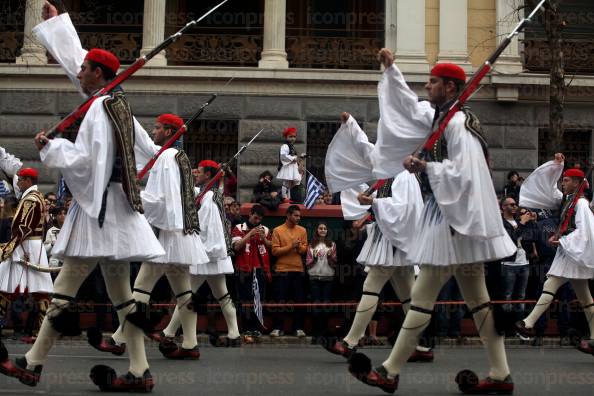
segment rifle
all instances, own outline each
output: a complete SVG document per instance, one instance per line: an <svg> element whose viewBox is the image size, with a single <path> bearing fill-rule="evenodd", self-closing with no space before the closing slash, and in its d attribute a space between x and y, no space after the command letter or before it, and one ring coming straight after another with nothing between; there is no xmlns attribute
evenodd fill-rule
<svg viewBox="0 0 594 396"><path fill-rule="evenodd" d="M173 145L179 138L183 134L188 130L189 125L201 115L207 106L208 106L218 97L218 93L214 93L206 102L202 104L196 113L186 121L184 125L179 128L174 134L149 161L144 167L138 174L136 179L141 180L146 174L154 165L159 157L162 153ZM235 77L231 77L231 79L225 84L223 88L227 86Z"/></svg>
<svg viewBox="0 0 594 396"><path fill-rule="evenodd" d="M443 135L447 126L456 113L461 109L477 90L482 79L492 70L494 65L499 57L512 41L515 36L519 34L532 19L537 12L544 6L546 0L541 0L531 13L525 18L523 18L513 30L499 45L496 49L473 76L464 87L446 113L439 118L438 123L438 127L433 131L429 137L412 155L418 158L422 158L429 151L430 151L439 138ZM377 183L365 192L370 194L376 190Z"/></svg>
<svg viewBox="0 0 594 396"><path fill-rule="evenodd" d="M245 151L255 140L266 128L262 128L246 145L242 146L238 152L230 159L219 167L219 169L213 178L207 182L205 187L204 187L196 198L195 201L196 206L199 206L204 196L207 192L211 190L215 183L219 181L223 175L225 169Z"/></svg>
<svg viewBox="0 0 594 396"><path fill-rule="evenodd" d="M147 54L139 58L131 65L126 69L120 73L104 87L95 92L83 103L76 109L68 115L61 121L50 129L45 135L49 138L58 133L61 133L85 115L92 104L96 99L110 92L130 77L139 70L151 59L163 50L176 41L189 29L201 21L229 0L224 0L208 11L199 18L189 22L181 29L169 37Z"/></svg>
<svg viewBox="0 0 594 396"><path fill-rule="evenodd" d="M466 103L476 91L482 79L492 70L494 65L499 57L512 41L515 36L519 34L532 19L537 12L544 6L546 0L541 0L531 13L527 17L522 19L511 33L504 39L490 56L468 82L445 114L439 119L437 129L433 131L427 140L423 145L421 151L413 153L413 155L417 154L417 158L422 157L424 153L431 150L434 145L443 134L450 121L454 116Z"/></svg>
<svg viewBox="0 0 594 396"><path fill-rule="evenodd" d="M560 222L555 234L557 241L567 230L570 222L575 212L575 208L579 199L582 197L585 190L588 186L588 180L591 176L594 168L591 166L588 171L585 177L581 182L571 202L565 209L561 214L560 218Z"/></svg>

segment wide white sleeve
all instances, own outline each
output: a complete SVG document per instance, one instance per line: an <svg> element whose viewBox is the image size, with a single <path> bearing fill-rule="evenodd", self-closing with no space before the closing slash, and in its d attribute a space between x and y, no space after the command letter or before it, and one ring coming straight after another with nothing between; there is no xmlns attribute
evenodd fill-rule
<svg viewBox="0 0 594 396"><path fill-rule="evenodd" d="M22 167L22 163L20 159L9 153L2 147L0 147L0 169L10 178L12 178L12 187L16 195L18 196L20 195L20 191L17 184L18 178L17 174L18 170Z"/></svg>
<svg viewBox="0 0 594 396"><path fill-rule="evenodd" d="M371 152L374 146L370 143L366 134L359 126L356 120L351 115L346 123L342 123L328 147L325 159L325 174L328 187L331 193L357 187L374 179L372 172L372 165L370 157Z"/></svg>
<svg viewBox="0 0 594 396"><path fill-rule="evenodd" d="M367 190L370 187L366 184L362 184L358 186L341 191L341 207L344 220L358 220L370 214L368 211L372 205L361 205L357 198L359 194Z"/></svg>
<svg viewBox="0 0 594 396"><path fill-rule="evenodd" d="M418 224L424 205L419 183L414 175L406 171L402 171L395 179L392 185L392 197L374 199L372 206L375 214L376 221L383 235L390 240L393 245L404 252L408 252L408 248L414 244L414 238Z"/></svg>
<svg viewBox="0 0 594 396"><path fill-rule="evenodd" d="M394 64L385 71L378 87L380 117L378 125L377 140L371 156L374 177L383 179L392 177L403 170L402 163L406 157L414 152L425 140L431 132L431 127L435 111L427 101L419 101L417 96L406 83L402 74Z"/></svg>
<svg viewBox="0 0 594 396"><path fill-rule="evenodd" d="M225 259L227 256L227 248L224 233L224 228L217 205L213 201L213 191L208 191L203 197L200 208L198 212L201 231L200 236L208 256L211 261Z"/></svg>
<svg viewBox="0 0 594 396"><path fill-rule="evenodd" d="M134 117L134 123L135 141L134 148L136 165L138 171L142 170L144 167L150 160L160 149L161 147L155 144L151 138L148 133L138 121Z"/></svg>
<svg viewBox="0 0 594 396"><path fill-rule="evenodd" d="M287 165L293 162L297 157L298 156L290 155L289 152L290 152L289 148L287 144L283 144L281 147L280 152L280 158L281 162L283 165Z"/></svg>
<svg viewBox="0 0 594 396"><path fill-rule="evenodd" d="M62 174L75 200L90 217L97 218L101 208L101 198L107 186L112 170L115 154L115 143L113 139L113 132L111 123L102 107L105 96L96 100L91 106L81 124L74 143L62 138L52 139L40 152L41 160L45 166L59 170Z"/></svg>
<svg viewBox="0 0 594 396"><path fill-rule="evenodd" d="M159 158L150 172L145 190L140 192L144 208L145 216L150 224L157 228L170 231L177 230L183 230L183 209L181 199L181 192L179 167L175 159L176 149L167 149Z"/></svg>
<svg viewBox="0 0 594 396"><path fill-rule="evenodd" d="M33 28L33 34L37 39L50 53L55 60L59 63L82 96L86 98L87 96L81 89L77 75L88 51L83 49L77 33L68 14L64 13L49 19L39 24Z"/></svg>
<svg viewBox="0 0 594 396"><path fill-rule="evenodd" d="M448 223L454 230L463 235L478 238L491 238L506 234L502 223L498 203L491 176L481 145L477 137L473 136L465 127L465 114L459 111L452 119L446 129L445 134L447 145L448 158L440 162L428 162L426 170L432 191L442 213Z"/></svg>
<svg viewBox="0 0 594 396"><path fill-rule="evenodd" d="M588 200L580 198L577 203L575 213L575 219L576 229L572 232L564 236L559 239L560 245L564 252L574 260L590 268L594 268L594 215L589 208Z"/></svg>
<svg viewBox="0 0 594 396"><path fill-rule="evenodd" d="M14 177L18 171L22 167L22 163L20 159L9 153L2 147L0 147L0 169L4 172L10 177Z"/></svg>
<svg viewBox="0 0 594 396"><path fill-rule="evenodd" d="M539 209L559 209L563 196L562 192L557 187L557 183L561 176L563 171L564 166L563 162L559 164L554 161L549 161L535 169L526 179L522 184L520 190L520 194L519 205L525 207Z"/></svg>

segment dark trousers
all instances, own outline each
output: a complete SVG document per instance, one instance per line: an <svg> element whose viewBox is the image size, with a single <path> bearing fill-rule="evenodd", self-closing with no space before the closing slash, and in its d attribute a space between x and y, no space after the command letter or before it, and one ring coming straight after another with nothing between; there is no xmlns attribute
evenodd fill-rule
<svg viewBox="0 0 594 396"><path fill-rule="evenodd" d="M274 276L274 284L277 303L301 303L305 302L305 274L302 272L276 272ZM303 329L304 319L303 309L292 307L281 307L276 309L277 313L275 317L274 329L278 329L283 330L284 326L284 318L293 315L293 322L292 331Z"/></svg>
<svg viewBox="0 0 594 396"><path fill-rule="evenodd" d="M462 305L437 305L436 310L436 330L438 336L448 336L457 337L461 335L461 321L464 315L464 309ZM457 284L453 276L443 287L438 297L438 301L461 301L463 300Z"/></svg>
<svg viewBox="0 0 594 396"><path fill-rule="evenodd" d="M314 279L310 279L310 287L311 299L313 303L329 303L332 299L333 278L330 278L326 280ZM313 336L321 336L327 331L328 315L332 309L331 307L312 307L313 331Z"/></svg>
<svg viewBox="0 0 594 396"><path fill-rule="evenodd" d="M253 283L253 272L237 271L235 274L237 294L241 304L247 303L254 304ZM260 331L261 327L260 323L254 312L254 308L241 306L239 311L242 330L244 331ZM261 268L255 269L260 295L260 300L263 304L266 286L266 281L264 273Z"/></svg>

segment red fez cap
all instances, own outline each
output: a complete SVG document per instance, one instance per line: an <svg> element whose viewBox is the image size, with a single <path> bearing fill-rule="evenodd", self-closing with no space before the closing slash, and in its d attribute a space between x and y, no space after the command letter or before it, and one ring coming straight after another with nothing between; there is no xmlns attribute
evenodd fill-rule
<svg viewBox="0 0 594 396"><path fill-rule="evenodd" d="M211 167L217 169L219 168L219 166L217 162L210 160L203 160L199 162L198 167L206 168L207 167Z"/></svg>
<svg viewBox="0 0 594 396"><path fill-rule="evenodd" d="M443 77L456 79L460 80L464 82L466 81L466 75L464 71L460 66L450 63L437 63L431 71L431 75L439 77Z"/></svg>
<svg viewBox="0 0 594 396"><path fill-rule="evenodd" d="M25 177L38 178L38 173L37 169L31 168L22 168L17 172L17 176L21 177Z"/></svg>
<svg viewBox="0 0 594 396"><path fill-rule="evenodd" d="M285 138L289 135L296 135L297 133L297 129L294 127L288 127L283 131L283 135Z"/></svg>
<svg viewBox="0 0 594 396"><path fill-rule="evenodd" d="M101 49L94 48L89 51L88 52L84 60L89 60L100 64L115 72L116 74L120 66L120 63L117 57L112 53L108 51Z"/></svg>
<svg viewBox="0 0 594 396"><path fill-rule="evenodd" d="M157 118L157 122L158 122L165 125L170 125L174 127L179 129L180 128L184 125L184 121L178 116L174 114L162 114Z"/></svg>
<svg viewBox="0 0 594 396"><path fill-rule="evenodd" d="M571 169L567 169L563 174L564 177L571 177L582 178L582 180L585 176L585 174L582 170L575 168L569 168Z"/></svg>

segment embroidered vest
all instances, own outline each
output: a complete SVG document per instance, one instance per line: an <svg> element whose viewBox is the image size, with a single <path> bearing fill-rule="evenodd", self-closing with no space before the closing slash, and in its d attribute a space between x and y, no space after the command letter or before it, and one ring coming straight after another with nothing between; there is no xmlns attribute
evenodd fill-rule
<svg viewBox="0 0 594 396"><path fill-rule="evenodd" d="M384 185L379 189L378 189L376 197L379 198L387 198L392 197L392 185L394 181L394 178L389 178L391 179L386 179L386 181Z"/></svg>
<svg viewBox="0 0 594 396"><path fill-rule="evenodd" d="M471 134L478 138L479 142L481 145L487 164L489 164L488 144L484 136L483 130L477 116L467 108L463 107L461 110L466 116L465 127ZM443 160L448 158L447 143L444 132L434 144L431 150L423 151L422 159L429 162L442 162ZM421 185L421 190L423 194L432 194L432 192L426 172L422 172L416 175ZM435 116L434 125L439 117Z"/></svg>
<svg viewBox="0 0 594 396"><path fill-rule="evenodd" d="M235 254L232 247L230 232L230 224L226 216L224 208L224 197L220 190L217 186L213 186L212 190L213 194L213 201L218 209L223 227L224 236L228 255L231 256Z"/></svg>
<svg viewBox="0 0 594 396"><path fill-rule="evenodd" d="M103 106L112 124L114 132L114 136L116 144L116 162L114 165L114 172L109 180L116 181L121 181L123 189L126 195L128 203L133 210L140 213L144 213L140 196L140 190L137 178L136 164L134 150L135 139L133 118L129 104L125 98L124 94L121 92L114 92L112 96L103 101Z"/></svg>
<svg viewBox="0 0 594 396"><path fill-rule="evenodd" d="M560 222L564 219L574 198L575 194L568 195L564 195L561 203L561 207ZM569 218L569 223L567 229L562 235L567 235L576 230L576 221L575 223L576 210L574 209L573 213L570 219Z"/></svg>
<svg viewBox="0 0 594 396"><path fill-rule="evenodd" d="M183 213L184 229L184 233L187 234L197 233L200 231L198 214L194 200L194 178L192 174L192 170L191 163L186 153L179 148L175 158L179 168L180 174L181 200Z"/></svg>
<svg viewBox="0 0 594 396"><path fill-rule="evenodd" d="M45 205L43 194L38 191L31 191L20 200L16 209L11 226L12 230L18 229L22 232L26 232L30 230L29 234L23 239L21 239L22 235L17 235L13 234L8 242L0 247L0 259L4 260L11 256L15 249L26 239L42 239L44 230L45 218L43 214Z"/></svg>

